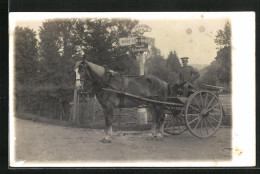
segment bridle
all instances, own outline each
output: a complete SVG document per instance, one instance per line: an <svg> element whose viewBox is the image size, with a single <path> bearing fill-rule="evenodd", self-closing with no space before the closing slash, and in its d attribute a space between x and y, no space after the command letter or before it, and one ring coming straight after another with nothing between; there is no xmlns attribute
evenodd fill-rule
<svg viewBox="0 0 260 174"><path fill-rule="evenodd" d="M84 82L83 89L84 91L84 87L86 90L88 86L93 87L89 90L92 92L98 92L104 88L104 87L108 87L113 89L122 91L123 89L123 83L124 81L123 76L120 75L121 79L122 77L122 83L120 88L119 86L119 90L117 87L112 86L109 82L113 76L111 75L112 71L111 73L106 67L105 70L105 74L103 78L101 80L99 85L95 84L96 82L90 74L88 67L88 65L80 65L82 69L79 71L83 71L87 74L85 74L86 78L84 79L76 79L76 81L82 81ZM87 77L87 81L86 79Z"/></svg>
<svg viewBox="0 0 260 174"><path fill-rule="evenodd" d="M83 67L80 68L80 71L84 71L85 73L85 79L82 79L81 78L82 76L80 72L80 79L76 79L76 81L79 81L82 82L80 81L84 82L84 85L82 86L83 90L86 90L90 85L91 87L94 82L91 77L89 71L87 67L87 65L79 65ZM87 80L86 80L87 77L89 79Z"/></svg>

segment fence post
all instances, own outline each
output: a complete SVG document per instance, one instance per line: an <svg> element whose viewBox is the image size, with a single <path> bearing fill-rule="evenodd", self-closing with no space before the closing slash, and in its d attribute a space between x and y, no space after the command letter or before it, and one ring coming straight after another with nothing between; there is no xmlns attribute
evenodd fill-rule
<svg viewBox="0 0 260 174"><path fill-rule="evenodd" d="M73 112L72 119L72 123L76 123L77 111L77 102L78 94L76 93L78 93L77 89L74 89L74 93L73 106Z"/></svg>
<svg viewBox="0 0 260 174"><path fill-rule="evenodd" d="M96 106L97 102L96 98L96 94L94 94L93 100L94 98L93 111L92 118L92 122L95 122L96 120Z"/></svg>

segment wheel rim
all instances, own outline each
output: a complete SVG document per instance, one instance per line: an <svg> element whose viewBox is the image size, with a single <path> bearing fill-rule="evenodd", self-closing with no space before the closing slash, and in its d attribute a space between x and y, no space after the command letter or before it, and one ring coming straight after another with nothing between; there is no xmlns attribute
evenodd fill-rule
<svg viewBox="0 0 260 174"><path fill-rule="evenodd" d="M187 126L190 132L194 135L200 138L206 138L214 135L218 130L222 120L222 106L218 98L214 93L207 91L199 91L190 96L190 97L187 103L185 111L185 118Z"/></svg>
<svg viewBox="0 0 260 174"><path fill-rule="evenodd" d="M180 114L176 115L171 112L171 113L166 114L165 123L165 127L164 131L169 134L176 135L178 135L184 132L187 128L185 123L185 119L184 110L182 110Z"/></svg>

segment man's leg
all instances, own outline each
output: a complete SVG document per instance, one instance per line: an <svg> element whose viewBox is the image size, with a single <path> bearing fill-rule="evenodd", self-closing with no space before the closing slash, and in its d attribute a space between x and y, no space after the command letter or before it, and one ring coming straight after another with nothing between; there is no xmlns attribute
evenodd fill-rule
<svg viewBox="0 0 260 174"><path fill-rule="evenodd" d="M183 96L186 97L188 96L188 90L189 86L188 85L184 85L183 88Z"/></svg>

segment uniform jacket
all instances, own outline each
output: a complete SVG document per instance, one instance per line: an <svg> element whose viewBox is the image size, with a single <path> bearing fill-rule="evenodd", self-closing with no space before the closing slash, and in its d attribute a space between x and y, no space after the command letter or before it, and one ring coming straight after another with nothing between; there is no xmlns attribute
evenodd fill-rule
<svg viewBox="0 0 260 174"><path fill-rule="evenodd" d="M182 67L180 70L179 77L179 82L181 83L186 81L192 83L198 78L200 77L200 74L191 66L184 66L186 67Z"/></svg>

